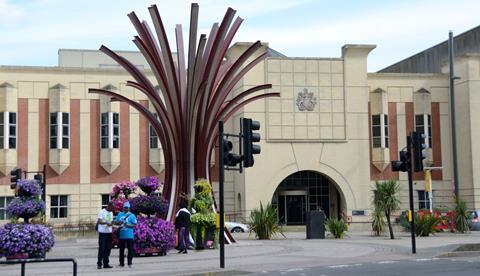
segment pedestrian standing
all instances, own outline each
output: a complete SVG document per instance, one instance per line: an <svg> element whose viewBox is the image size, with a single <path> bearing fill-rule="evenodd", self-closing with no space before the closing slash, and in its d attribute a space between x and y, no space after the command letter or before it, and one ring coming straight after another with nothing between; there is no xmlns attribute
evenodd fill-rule
<svg viewBox="0 0 480 276"><path fill-rule="evenodd" d="M119 226L119 259L120 267L124 267L124 262L125 246L128 250L127 261L128 267L131 267L134 253L133 249L134 233L134 228L137 224L137 220L134 214L130 212L130 203L126 201L123 205L123 211L118 214L114 222Z"/></svg>
<svg viewBox="0 0 480 276"><path fill-rule="evenodd" d="M109 264L109 258L111 250L112 244L112 232L113 214L112 212L114 208L113 202L109 202L106 208L101 209L98 215L97 224L97 229L99 236L98 243L99 243L97 263L97 268L100 269L102 268L102 262L103 264L103 268L113 268Z"/></svg>
<svg viewBox="0 0 480 276"><path fill-rule="evenodd" d="M175 222L175 226L177 230L178 228L178 245L179 249L178 253L188 254L187 253L187 249L189 244L190 224L190 217L191 215L187 208L187 204L185 201L181 201L183 202L180 202L180 208L176 215Z"/></svg>

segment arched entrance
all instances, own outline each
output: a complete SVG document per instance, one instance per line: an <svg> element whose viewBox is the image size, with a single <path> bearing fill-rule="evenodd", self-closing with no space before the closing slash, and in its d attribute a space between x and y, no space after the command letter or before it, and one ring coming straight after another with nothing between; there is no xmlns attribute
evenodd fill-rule
<svg viewBox="0 0 480 276"><path fill-rule="evenodd" d="M314 171L299 171L288 176L280 183L273 195L272 201L277 207L278 221L283 224L290 225L300 225L305 224L306 214L308 211L323 210L328 218L340 218L342 211L345 207L345 200L335 182L325 175Z"/></svg>

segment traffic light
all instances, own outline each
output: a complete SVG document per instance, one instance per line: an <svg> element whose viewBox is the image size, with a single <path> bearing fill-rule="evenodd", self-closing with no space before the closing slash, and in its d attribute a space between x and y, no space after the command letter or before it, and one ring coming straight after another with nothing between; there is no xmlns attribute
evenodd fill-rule
<svg viewBox="0 0 480 276"><path fill-rule="evenodd" d="M11 181L10 186L11 189L15 189L17 185L17 183L21 178L22 170L19 168L16 169L12 170L10 173L11 176L10 183Z"/></svg>
<svg viewBox="0 0 480 276"><path fill-rule="evenodd" d="M403 150L399 152L400 157L400 161L391 161L392 172L393 171L397 171L406 172L409 170L411 162L409 153L405 150Z"/></svg>
<svg viewBox="0 0 480 276"><path fill-rule="evenodd" d="M34 180L36 180L40 185L41 187L43 184L42 179L42 175L40 174L35 174L34 176Z"/></svg>
<svg viewBox="0 0 480 276"><path fill-rule="evenodd" d="M231 152L233 148L233 146L232 142L224 138L222 147L223 153L223 165L231 166L235 166L242 161L243 157L237 154Z"/></svg>
<svg viewBox="0 0 480 276"><path fill-rule="evenodd" d="M254 159L253 155L261 153L261 149L260 145L254 144L255 142L259 142L261 138L260 133L254 131L260 130L260 123L251 119L247 118L243 118L242 122L243 126L243 152L244 158L243 163L244 167L252 167L254 164Z"/></svg>
<svg viewBox="0 0 480 276"><path fill-rule="evenodd" d="M417 132L412 132L411 135L413 149L413 153L414 161L413 159L414 170L415 172L419 172L423 171L423 162L427 155L425 151L426 150L426 146L424 142L426 137L422 134Z"/></svg>

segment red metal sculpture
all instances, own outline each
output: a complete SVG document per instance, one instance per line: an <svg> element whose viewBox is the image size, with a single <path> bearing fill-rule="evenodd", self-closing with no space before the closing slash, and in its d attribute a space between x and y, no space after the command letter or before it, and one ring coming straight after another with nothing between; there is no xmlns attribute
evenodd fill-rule
<svg viewBox="0 0 480 276"><path fill-rule="evenodd" d="M216 127L220 119L225 121L243 106L255 100L267 97L279 96L279 93L266 93L251 97L252 93L272 87L270 83L253 87L239 94L231 100L226 99L238 81L253 67L266 58L266 51L247 64L243 64L261 47L260 41L255 42L233 62L224 60L225 55L243 19L238 17L233 21L235 11L229 7L220 25L215 22L208 37L202 33L197 44L198 4L193 3L191 7L190 27L187 64L186 64L181 24L176 26L177 63L175 63L158 9L155 4L148 8L155 30L156 38L146 21L140 21L134 12L128 15L138 34L133 41L147 61L158 83L159 92L145 74L128 60L102 45L100 50L116 61L120 65L129 72L134 81L127 81L127 85L141 91L147 96L154 108L158 118L145 107L133 100L114 92L101 89L89 89L89 93L96 93L110 96L113 101L122 101L128 103L146 117L157 133L164 152L165 166L164 193L166 198L170 200L168 219L172 218L181 192L188 194L195 179L204 178L210 180L209 163L215 145Z"/></svg>

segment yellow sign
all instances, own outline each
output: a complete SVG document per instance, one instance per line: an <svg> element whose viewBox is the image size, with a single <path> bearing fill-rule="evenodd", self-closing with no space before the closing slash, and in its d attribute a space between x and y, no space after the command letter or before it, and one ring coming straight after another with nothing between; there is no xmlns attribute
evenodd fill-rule
<svg viewBox="0 0 480 276"><path fill-rule="evenodd" d="M408 221L411 222L412 222L412 211L410 210L408 210Z"/></svg>
<svg viewBox="0 0 480 276"><path fill-rule="evenodd" d="M426 191L430 193L431 191L431 175L430 170L426 170L425 173L425 184L426 188L425 186Z"/></svg>
<svg viewBox="0 0 480 276"><path fill-rule="evenodd" d="M216 213L216 228L220 228L220 214L218 213ZM225 213L224 215L224 224L225 226L226 218Z"/></svg>

